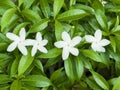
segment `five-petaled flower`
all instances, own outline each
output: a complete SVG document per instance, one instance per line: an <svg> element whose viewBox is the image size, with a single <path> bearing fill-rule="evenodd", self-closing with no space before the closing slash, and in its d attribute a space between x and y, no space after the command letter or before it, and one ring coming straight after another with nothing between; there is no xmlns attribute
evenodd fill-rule
<svg viewBox="0 0 120 90"><path fill-rule="evenodd" d="M91 46L94 51L103 52L105 52L105 48L102 46L105 46L111 43L110 42L110 41L106 39L102 39L102 31L101 30L97 30L94 35L94 36L89 35L85 35L85 37L86 41L92 43Z"/></svg>
<svg viewBox="0 0 120 90"><path fill-rule="evenodd" d="M19 33L19 36L15 35L16 34L10 33L11 32L6 33L6 35L9 39L13 41L9 46L8 45L7 51L10 52L14 50L16 50L14 49L18 47L19 51L24 55L27 55L27 50L25 46L26 46L26 39L25 41L26 32L24 28L22 28Z"/></svg>
<svg viewBox="0 0 120 90"><path fill-rule="evenodd" d="M78 49L73 46L75 46L80 43L81 39L81 37L79 36L74 37L71 41L71 39L68 33L64 31L62 34L62 37L63 41L59 41L54 43L54 45L58 48L63 48L62 55L63 60L65 60L69 57L69 53L70 53L75 56L78 56L79 52L79 50Z"/></svg>
<svg viewBox="0 0 120 90"><path fill-rule="evenodd" d="M33 56L36 54L37 50L42 51L40 52L47 53L48 52L46 48L44 47L48 42L48 40L44 40L46 39L42 40L42 36L40 32L37 32L36 36L36 40L31 40L31 41L33 44L33 46L31 54Z"/></svg>

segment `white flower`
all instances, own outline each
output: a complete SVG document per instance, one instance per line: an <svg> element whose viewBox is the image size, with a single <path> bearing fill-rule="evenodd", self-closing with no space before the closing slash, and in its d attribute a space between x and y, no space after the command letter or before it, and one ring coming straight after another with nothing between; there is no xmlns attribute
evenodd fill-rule
<svg viewBox="0 0 120 90"><path fill-rule="evenodd" d="M78 49L73 46L75 46L80 43L81 39L81 37L79 36L74 37L71 41L71 39L68 33L64 31L62 34L62 37L63 41L59 41L54 43L54 45L58 48L63 48L62 55L63 60L66 60L68 58L69 54L70 53L75 56L78 56L79 52L79 50Z"/></svg>
<svg viewBox="0 0 120 90"><path fill-rule="evenodd" d="M103 0L99 0L102 4L103 6L108 3L109 2L107 2Z"/></svg>
<svg viewBox="0 0 120 90"><path fill-rule="evenodd" d="M92 45L91 46L94 51L103 52L105 52L105 48L102 46L105 46L111 43L110 42L110 41L106 39L102 39L102 34L101 30L97 30L94 35L95 36L87 35L85 37L86 41L92 43Z"/></svg>
<svg viewBox="0 0 120 90"><path fill-rule="evenodd" d="M9 52L13 51L14 49L18 47L18 48L23 55L27 55L27 50L25 46L26 46L25 43L26 40L25 39L26 33L24 28L22 28L19 33L19 36L16 35L12 33L8 32L6 35L9 39L13 41L8 47L7 50Z"/></svg>
<svg viewBox="0 0 120 90"><path fill-rule="evenodd" d="M31 53L33 57L37 52L37 50L42 51L40 52L47 53L48 52L46 48L44 47L48 42L48 40L42 40L42 36L40 32L39 31L36 35L36 40L34 40L28 41L34 44L33 45L32 52ZM29 44L30 43L28 43L28 44Z"/></svg>

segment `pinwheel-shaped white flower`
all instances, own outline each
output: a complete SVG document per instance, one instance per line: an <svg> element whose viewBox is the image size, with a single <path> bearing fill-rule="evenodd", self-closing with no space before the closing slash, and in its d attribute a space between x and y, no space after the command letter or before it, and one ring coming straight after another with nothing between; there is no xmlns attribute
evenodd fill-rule
<svg viewBox="0 0 120 90"><path fill-rule="evenodd" d="M108 45L109 43L110 45L110 41L106 39L102 39L102 34L101 30L97 30L94 35L95 36L87 35L85 37L86 41L92 43L92 45L91 46L94 51L103 52L105 52L105 50L104 46Z"/></svg>
<svg viewBox="0 0 120 90"><path fill-rule="evenodd" d="M6 33L6 35L9 39L13 41L9 46L8 45L7 51L10 52L14 50L16 50L14 49L18 47L19 51L24 55L27 55L27 50L25 46L26 46L25 43L26 40L25 39L26 33L24 28L22 28L19 33L19 36L15 35L16 34L10 33L11 32Z"/></svg>
<svg viewBox="0 0 120 90"><path fill-rule="evenodd" d="M62 37L63 41L59 41L54 43L54 45L58 48L63 48L62 55L63 60L66 60L68 58L69 54L70 53L75 56L78 56L79 52L79 50L78 49L73 46L75 46L80 43L81 39L81 37L79 36L74 37L71 41L71 39L68 33L64 31L62 34Z"/></svg>
<svg viewBox="0 0 120 90"><path fill-rule="evenodd" d="M42 51L40 52L47 53L48 52L46 48L44 47L48 42L48 40L42 40L42 36L40 32L39 31L36 35L36 40L31 40L31 41L33 44L32 52L32 56L34 56L37 52L37 50Z"/></svg>

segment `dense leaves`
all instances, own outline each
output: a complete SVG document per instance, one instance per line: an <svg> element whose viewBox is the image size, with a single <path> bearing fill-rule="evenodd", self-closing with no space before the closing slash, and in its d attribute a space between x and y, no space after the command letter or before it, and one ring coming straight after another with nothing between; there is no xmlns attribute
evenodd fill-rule
<svg viewBox="0 0 120 90"><path fill-rule="evenodd" d="M0 0L0 90L119 90L120 88L120 27L120 0ZM18 49L14 45L11 47L16 48L14 51L7 52L8 46L17 38L13 38L13 34L7 38L5 34L10 32L22 37L29 41L29 40L33 40L37 38L37 42L40 44L31 43L25 42L28 53L27 55L22 55ZM101 30L102 36L96 33L96 40L92 37L98 29ZM66 60L62 60L63 53L67 55L68 51L71 52ZM22 32L20 36L19 34L21 28L25 28L26 32L26 36L24 36ZM104 49L100 46L104 46L106 52L99 52L94 50ZM110 41L109 45L104 42L105 38ZM58 42L59 40L61 44L58 43L57 47L55 47L55 42ZM32 51L36 53L33 57L31 54ZM39 31L42 35L41 36L36 35ZM87 41L85 35L90 35ZM63 34L64 31L69 33L63 36ZM82 40L77 40L80 39L76 36L82 37ZM64 50L60 48L64 46ZM18 40L19 44L22 42ZM104 41L100 43L101 39ZM42 36L43 40L41 41L41 37ZM62 40L66 42L64 44ZM93 46L97 44L99 46ZM80 54L78 56L76 52ZM46 50L46 53L43 52ZM46 47L39 47L44 46ZM72 48L65 48L70 47ZM69 39L72 38L72 40Z"/></svg>

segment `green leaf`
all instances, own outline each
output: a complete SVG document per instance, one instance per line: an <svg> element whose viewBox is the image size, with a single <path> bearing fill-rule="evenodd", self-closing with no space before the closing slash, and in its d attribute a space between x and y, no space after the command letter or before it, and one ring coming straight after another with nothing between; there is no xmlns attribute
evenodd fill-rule
<svg viewBox="0 0 120 90"><path fill-rule="evenodd" d="M40 60L35 60L34 62L35 66L39 69L44 73L44 71L42 63Z"/></svg>
<svg viewBox="0 0 120 90"><path fill-rule="evenodd" d="M58 14L64 3L64 0L54 0L53 9L54 14L54 18L55 18L57 14Z"/></svg>
<svg viewBox="0 0 120 90"><path fill-rule="evenodd" d="M23 82L28 85L38 87L47 87L51 85L51 81L46 77L41 75L32 75L28 76L24 79L22 79Z"/></svg>
<svg viewBox="0 0 120 90"><path fill-rule="evenodd" d="M88 13L83 10L77 9L72 9L67 11L66 11L59 15L58 15L57 19L60 20L76 20L81 19L86 16L89 15Z"/></svg>
<svg viewBox="0 0 120 90"><path fill-rule="evenodd" d="M23 5L25 9L29 9L34 2L34 0L25 0L23 4Z"/></svg>
<svg viewBox="0 0 120 90"><path fill-rule="evenodd" d="M19 7L22 5L20 4L24 4L22 3L26 0L18 0Z"/></svg>
<svg viewBox="0 0 120 90"><path fill-rule="evenodd" d="M0 84L4 84L12 81L12 80L8 75L0 74Z"/></svg>
<svg viewBox="0 0 120 90"><path fill-rule="evenodd" d="M1 21L1 29L2 27L1 31L3 32L4 28L8 25L16 11L16 9L14 8L10 8L12 9L8 9L3 15Z"/></svg>
<svg viewBox="0 0 120 90"><path fill-rule="evenodd" d="M11 66L10 74L11 76L15 76L17 73L19 62L19 58L17 57L13 62Z"/></svg>
<svg viewBox="0 0 120 90"><path fill-rule="evenodd" d="M112 90L119 90L120 88L120 84L119 86L120 82L120 78L119 76L116 80L115 78L114 84Z"/></svg>
<svg viewBox="0 0 120 90"><path fill-rule="evenodd" d="M48 25L49 19L42 19L44 20L40 20L38 23L34 24L28 32L29 33L38 32L44 30Z"/></svg>
<svg viewBox="0 0 120 90"><path fill-rule="evenodd" d="M42 54L39 56L37 57L40 58L54 58L60 55L62 50L60 49L54 48L50 50L49 49L48 53L44 54Z"/></svg>
<svg viewBox="0 0 120 90"><path fill-rule="evenodd" d="M48 0L39 0L41 9L45 17L48 18L50 16L51 12L50 11L50 7L48 3Z"/></svg>
<svg viewBox="0 0 120 90"><path fill-rule="evenodd" d="M87 83L91 88L91 89L96 90L102 90L96 83L96 82L88 78L85 79L85 80Z"/></svg>
<svg viewBox="0 0 120 90"><path fill-rule="evenodd" d="M15 7L15 4L10 0L0 0L0 8L10 8Z"/></svg>
<svg viewBox="0 0 120 90"><path fill-rule="evenodd" d="M78 82L79 81L83 74L84 70L83 63L79 55L77 58L76 56L75 63L76 61L76 65L77 77Z"/></svg>
<svg viewBox="0 0 120 90"><path fill-rule="evenodd" d="M37 22L41 20L41 18L38 13L35 12L35 11L28 9L26 9L21 12L24 17L25 15L25 19L26 18L34 23L35 22Z"/></svg>
<svg viewBox="0 0 120 90"><path fill-rule="evenodd" d="M12 84L11 85L10 90L21 90L21 82L18 80L14 80Z"/></svg>
<svg viewBox="0 0 120 90"><path fill-rule="evenodd" d="M16 26L13 32L14 33L18 35L20 30L22 29L20 28L23 28L27 25L31 23L28 22L24 22Z"/></svg>
<svg viewBox="0 0 120 90"><path fill-rule="evenodd" d="M72 62L70 58L68 58L68 59L64 61L64 65L66 74L72 83L74 82L75 78L74 72L73 69Z"/></svg>
<svg viewBox="0 0 120 90"><path fill-rule="evenodd" d="M114 51L115 53L116 51L116 42L115 37L111 36L110 35L110 39L112 47Z"/></svg>
<svg viewBox="0 0 120 90"><path fill-rule="evenodd" d="M102 11L98 9L98 10L95 11L95 16L98 22L102 28L103 29L107 31L108 30L108 26L106 17L103 11Z"/></svg>
<svg viewBox="0 0 120 90"><path fill-rule="evenodd" d="M105 61L107 60L101 57L103 56L101 56L96 52L92 50L84 50L81 52L85 55L84 56L88 57L93 60L97 62L100 62L108 66L109 64L109 63Z"/></svg>
<svg viewBox="0 0 120 90"><path fill-rule="evenodd" d="M55 35L57 40L61 40L62 33L64 30L63 26L60 22L56 20L55 23Z"/></svg>
<svg viewBox="0 0 120 90"><path fill-rule="evenodd" d="M23 55L20 60L18 68L18 76L22 75L28 68L32 63L34 59L35 58L31 56L30 52L29 50L28 55L25 56Z"/></svg>
<svg viewBox="0 0 120 90"><path fill-rule="evenodd" d="M58 79L60 75L63 69L64 68L61 68L55 71L54 72L51 76L50 79L52 82L57 80L57 77Z"/></svg>
<svg viewBox="0 0 120 90"><path fill-rule="evenodd" d="M116 4L120 4L119 0L110 0L111 2Z"/></svg>
<svg viewBox="0 0 120 90"><path fill-rule="evenodd" d="M99 74L93 71L91 72L93 76L93 77L98 85L105 90L109 90L109 85L105 79Z"/></svg>

